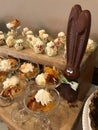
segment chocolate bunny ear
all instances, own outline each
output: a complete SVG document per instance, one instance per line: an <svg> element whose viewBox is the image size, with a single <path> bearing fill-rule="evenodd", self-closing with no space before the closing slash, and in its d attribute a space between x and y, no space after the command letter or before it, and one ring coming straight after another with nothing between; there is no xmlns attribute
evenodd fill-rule
<svg viewBox="0 0 98 130"><path fill-rule="evenodd" d="M75 62L74 67L79 69L82 58L85 52L89 36L91 23L91 15L89 11L88 10L84 10L84 12L83 10L79 16L77 23L76 29L77 35L77 43L78 47L77 54L75 58Z"/></svg>
<svg viewBox="0 0 98 130"><path fill-rule="evenodd" d="M86 10L84 11L83 12L80 6L81 5L76 5L72 8L69 18L67 32L67 48L66 46L67 50L67 64L65 69L64 74L68 79L72 80L76 80L79 76L79 73L80 69L79 71L81 61L85 51L89 35L91 23L91 17L90 12Z"/></svg>
<svg viewBox="0 0 98 130"><path fill-rule="evenodd" d="M82 10L80 5L75 5L72 9L69 17L67 29L67 39L66 37L67 42L66 47L67 45L66 49L67 47L67 63L71 64L72 63L72 59L74 59L72 57L74 56L70 53L73 53L74 49L74 44L73 43L75 42L75 38L76 32L75 34L76 27L76 23L80 13L81 13Z"/></svg>

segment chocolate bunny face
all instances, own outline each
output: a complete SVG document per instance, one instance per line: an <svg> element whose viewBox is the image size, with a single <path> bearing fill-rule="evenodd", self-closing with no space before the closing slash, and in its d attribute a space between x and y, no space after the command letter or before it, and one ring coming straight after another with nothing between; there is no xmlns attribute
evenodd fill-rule
<svg viewBox="0 0 98 130"><path fill-rule="evenodd" d="M70 14L68 23L67 32L67 47L66 45L67 51L67 64L65 69L64 74L69 80L75 80L79 77L80 69L79 71L80 67L80 64L82 60L83 56L84 55L87 44L87 43L89 36L91 24L91 15L89 11L87 10L82 10L80 5L75 5L72 9Z"/></svg>

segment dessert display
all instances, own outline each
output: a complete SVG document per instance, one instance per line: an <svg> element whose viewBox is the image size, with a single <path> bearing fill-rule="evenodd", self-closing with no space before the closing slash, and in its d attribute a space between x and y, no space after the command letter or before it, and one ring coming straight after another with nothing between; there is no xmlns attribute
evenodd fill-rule
<svg viewBox="0 0 98 130"><path fill-rule="evenodd" d="M89 106L90 111L89 114L90 119L90 123L92 130L97 130L98 128L98 90L96 90L93 95L91 99L91 102Z"/></svg>
<svg viewBox="0 0 98 130"><path fill-rule="evenodd" d="M91 16L89 11L87 10L82 10L81 6L79 5L75 5L72 9L69 18L67 32L67 37L63 31L58 33L56 38L51 38L51 36L47 33L45 29L41 29L35 34L32 30L27 27L24 27L22 30L21 34L19 34L21 38L19 40L18 35L18 33L16 36L14 29L12 28L16 28L20 26L20 22L19 20L15 20L7 24L6 25L9 30L10 28L10 30L7 34L6 43L9 47L13 47L17 50L21 50L24 49L24 42L26 42L31 49L37 54L45 54L50 57L59 55L60 53L58 52L63 51L66 59L67 56L67 63L65 67L65 69L63 73L65 77L69 80L69 82L73 81L77 81L78 76L79 78L80 70L80 64L84 54L86 52L92 51L94 48L94 41L90 39L88 41L90 31L91 21ZM36 83L39 85L44 86L48 84L53 84L57 85L60 81L60 77L59 73L56 69L48 67L45 67L43 72L39 74L39 69L37 65L36 66L32 63L28 63L24 62L25 63L22 63L18 70L18 72L21 78L26 78L28 79L35 78ZM77 90L72 89L71 84L67 84L67 86L66 83L61 86L65 86L64 85L70 88L72 93L77 93ZM67 54L67 55L65 54L66 52ZM87 44L88 42L88 46Z"/></svg>
<svg viewBox="0 0 98 130"><path fill-rule="evenodd" d="M18 30L20 27L20 21L16 19L6 24L6 26L9 30L6 34L6 39L5 37L6 45L9 47L14 47L15 43L15 42L19 36L18 31Z"/></svg>
<svg viewBox="0 0 98 130"><path fill-rule="evenodd" d="M51 67L44 67L44 71L36 76L35 80L38 86L39 85L43 86L54 85L54 86L58 84L59 84L60 80L60 75L58 70L54 67L53 68Z"/></svg>
<svg viewBox="0 0 98 130"><path fill-rule="evenodd" d="M27 27L24 27L18 34L18 29L20 26L20 21L16 19L6 24L6 27L10 30L4 35L2 31L1 32L1 45L5 40L5 44L10 48L10 47L14 47L17 51L20 51L29 47L33 50L32 51L36 53L37 54L43 54L49 56L49 57L56 56L62 53L63 51L64 55L64 58L66 58L66 52L68 52L68 49L66 49L66 42L70 42L75 40L73 40L69 41L70 37L70 36L66 36L68 37L66 38L65 32L61 31L62 32L58 32L57 37L54 38L50 36L51 35L47 33L45 29L41 29L36 33ZM80 19L76 18L75 21L77 23L77 27L76 28L76 24L74 28L74 25L72 30L70 30L71 26L72 26L70 21L71 17L75 17L74 16L70 16L69 21L70 24L68 26L69 29L66 29L71 31L66 31L69 33L66 35L70 35L73 29L74 31L73 35L75 35L76 30L77 32L79 32L75 29L78 28L79 24L79 21L81 21L81 17L86 17L85 16L85 13L89 14L88 11L82 11L81 6L80 8L77 4L72 10L73 13L75 9L78 13L74 14ZM87 53L94 50L95 46L93 41L90 38L88 41L88 46L87 43L84 48L83 48L81 43L81 47L83 50L83 52L81 52L81 59L82 59L84 51ZM77 44L76 48L73 43L72 45L73 45L72 49L71 47L68 47L68 48L73 50L69 50L73 55L73 52L78 52L74 50L76 49L77 51L78 46ZM69 61L71 57L72 58L73 58L78 54L76 54L72 56L71 55L72 54L68 54L67 54ZM68 72L69 74L69 70L72 69L73 66L69 63L69 67ZM76 60L79 65L81 61L80 59L78 63L78 56L77 56ZM79 67L80 66L74 65L77 66L76 68L80 68ZM81 34L81 38L83 36L85 35ZM77 75L76 78L79 74L79 73L75 74ZM71 34L71 37L75 37L73 36ZM88 25L90 28L90 24ZM77 41L77 43L79 42L81 41ZM66 76L66 72L65 70L65 74ZM88 31L86 32L89 32L89 28ZM70 44L67 45L70 46ZM69 58L69 55L71 56ZM82 18L85 19L87 18ZM80 49L79 52L80 54ZM88 17L90 17L89 15ZM90 19L89 22L90 23ZM87 45L87 49L86 47ZM76 71L75 69L74 71ZM84 16L83 15L84 13ZM86 51L85 50L86 48ZM75 60L74 61L75 63Z"/></svg>
<svg viewBox="0 0 98 130"><path fill-rule="evenodd" d="M38 31L38 35L37 33L35 34L32 30L27 27L24 27L21 32L22 33L18 33L18 29L20 26L20 21L16 19L11 22L7 23L6 26L10 31L7 32L5 39L5 43L10 49L10 47L14 47L17 51L21 50L27 47L27 46L31 48L35 53L40 54L45 54L50 57L53 56L54 56L58 55L58 52L63 50L64 52L64 47L66 43L66 37L64 32L59 32L57 36L57 38L53 38L45 31L47 30L42 29ZM27 45L26 47L24 46Z"/></svg>
<svg viewBox="0 0 98 130"><path fill-rule="evenodd" d="M58 105L59 101L59 93L55 90L49 89L51 90L47 89L43 89L43 88L41 89L37 89L33 90L30 94L29 93L27 97L26 95L24 102L26 106L26 107L28 110L34 112L32 111L37 112L43 112L41 111L46 112L51 111L53 109ZM56 97L57 99L54 98Z"/></svg>
<svg viewBox="0 0 98 130"><path fill-rule="evenodd" d="M40 70L39 69L39 65L37 64L35 64L31 62L23 61L23 63L21 63L20 67L18 69L18 75L23 79L30 79L35 78L37 74L38 74Z"/></svg>
<svg viewBox="0 0 98 130"><path fill-rule="evenodd" d="M17 96L22 92L21 86L23 86L20 80L27 79L30 81L33 79L35 79L36 84L38 88L36 88L32 86L33 89L29 91L28 90L24 99L24 104L27 111L32 114L41 113L41 114L46 113L54 109L58 104L58 96L55 94L51 92L52 90L47 90L53 88L52 86L57 89L53 91L56 91L57 95L59 91L61 97L66 100L67 100L68 103L76 103L80 105L79 107L81 107L81 102L76 102L78 97L78 85L79 87L78 79L80 75L80 66L84 53L88 53L93 51L95 47L94 45L94 41L90 39L88 39L89 37L91 22L91 16L89 11L87 10L82 10L80 6L79 5L75 5L72 9L69 19L67 31L67 35L63 32L62 31L58 33L56 38L51 38L49 34L43 29L38 31L38 34L35 34L32 30L27 27L23 28L22 32L19 35L16 30L20 25L20 21L16 20L6 24L7 28L11 30L7 33L7 35L5 39L4 40L1 35L1 42L5 40L6 44L9 48L9 50L14 50L15 52L15 54L23 59L30 60L34 58L35 58L33 63L29 61L21 61L21 63L18 67L16 76L12 76L7 78L8 79L3 79L2 84L3 88L0 94L0 96L4 97L5 98L12 99ZM13 70L17 67L17 61L12 58L7 58L9 59L3 59L5 60L0 59L0 68L1 72L5 72ZM66 63L65 70L61 73L64 73L61 75L61 74L54 66L52 67L48 67L48 64L54 65L59 63L58 62L62 64ZM27 46L31 48L33 52L37 53L36 54L32 53L26 53L28 52L24 50L23 51L20 50L27 49L23 47L26 42ZM46 65L42 71L40 71L39 65L35 63L40 63ZM62 100L63 102L60 107L62 107L63 106L66 110L66 106L70 109L67 103L66 102ZM72 115L79 111L80 108L76 109L72 109ZM95 116L94 118L92 112L91 111L90 116L91 120L97 120ZM91 105L90 104L90 109L96 111L96 109ZM57 62L53 61L54 57L52 56L57 56L54 60L58 60ZM62 55L62 51L64 55L64 60L62 56ZM92 127L95 127L94 121ZM49 59L49 62L47 62L46 58ZM15 51L15 49L20 52L19 53ZM61 59L59 62L59 60L59 55ZM41 115L39 116L43 117L45 116ZM14 47L14 49L9 47ZM43 57L44 54L48 56L44 56ZM36 61L35 60L37 60L38 57L38 62ZM67 59L67 64L66 61L66 57ZM63 78L61 77L64 74ZM70 110L68 111L70 114ZM29 50L31 49L26 48ZM41 55L43 58L42 60ZM4 66L4 71L3 69ZM95 103L95 98L94 101Z"/></svg>
<svg viewBox="0 0 98 130"><path fill-rule="evenodd" d="M3 99L8 99L12 100L16 97L20 95L18 94L22 94L23 91L26 87L26 83L25 79L24 81L20 79L20 78L15 75L14 75L10 77L5 79L2 84L2 89L0 93L0 99L2 95L2 99L5 98Z"/></svg>
<svg viewBox="0 0 98 130"><path fill-rule="evenodd" d="M45 55L52 57L50 56L54 56L58 55L58 51L60 51L59 48L62 48L62 50L64 46L66 41L65 39L66 37L65 38L65 33L62 32L58 33L58 38L54 40L55 39L51 38L49 34L48 35L44 29L43 30L39 30L39 34L38 36L31 34L33 35L28 35L27 37L28 45L32 48L34 52L39 54L39 53L43 54L47 54Z"/></svg>

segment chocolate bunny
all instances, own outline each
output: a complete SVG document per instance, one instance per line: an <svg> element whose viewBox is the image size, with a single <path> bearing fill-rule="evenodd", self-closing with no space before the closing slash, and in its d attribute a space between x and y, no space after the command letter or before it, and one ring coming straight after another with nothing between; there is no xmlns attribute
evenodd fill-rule
<svg viewBox="0 0 98 130"><path fill-rule="evenodd" d="M65 77L69 79L70 80L77 80L78 76L79 78L80 68L80 64L82 60L83 56L84 55L88 40L90 31L91 23L91 15L89 11L87 10L82 10L80 5L75 5L72 9L70 14L68 23L67 32L67 41L66 45L67 43L66 49L67 47L67 64L65 68L64 73Z"/></svg>

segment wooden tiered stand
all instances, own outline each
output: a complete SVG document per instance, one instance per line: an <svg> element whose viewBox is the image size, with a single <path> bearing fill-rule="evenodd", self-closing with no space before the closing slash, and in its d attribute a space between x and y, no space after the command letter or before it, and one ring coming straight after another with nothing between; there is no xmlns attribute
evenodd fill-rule
<svg viewBox="0 0 98 130"><path fill-rule="evenodd" d="M58 127L58 130L69 130L73 129L73 126L80 111L83 105L83 102L86 95L91 86L93 72L96 58L97 46L95 46L95 49L91 52L85 53L84 57L83 57L81 65L80 76L78 80L79 84L79 92L78 99L75 103L75 107L70 107L70 105L66 101L61 98L61 101L58 109L57 112L50 117L51 123L52 121L53 130L57 130ZM0 55L9 55L14 56L14 57L23 59L33 61L31 62L38 63L44 65L55 66L63 71L65 68L66 63L66 59L64 59L63 52L61 53L57 56L53 57L49 57L43 54L36 54L31 50L33 49L27 48L25 49L20 51L16 51L15 48L9 48L5 45L6 46L0 46ZM9 130L33 130L33 123L35 119L35 118L32 117L29 121L26 122L22 125L16 123L11 120L11 113L13 109L17 106L17 103L13 103L13 104L7 107L0 107L0 116L3 121L8 125Z"/></svg>

